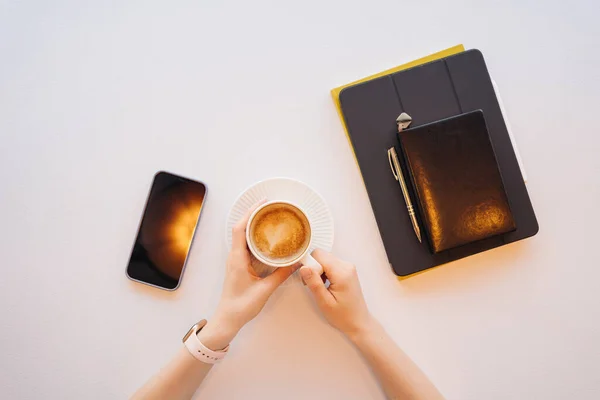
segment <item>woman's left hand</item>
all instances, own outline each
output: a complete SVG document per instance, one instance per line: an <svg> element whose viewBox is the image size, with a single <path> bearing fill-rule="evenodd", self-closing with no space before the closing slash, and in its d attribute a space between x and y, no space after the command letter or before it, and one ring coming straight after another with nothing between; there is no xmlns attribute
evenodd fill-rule
<svg viewBox="0 0 600 400"><path fill-rule="evenodd" d="M255 209L263 203L261 202L252 207L233 229L232 248L227 261L225 280L220 301L215 313L206 326L198 333L198 337L202 343L210 349L217 350L225 348L243 326L257 316L264 306L271 295L297 268L293 267L278 268L271 274L263 278L258 276L251 264L251 258L246 241L246 227L250 216Z"/></svg>

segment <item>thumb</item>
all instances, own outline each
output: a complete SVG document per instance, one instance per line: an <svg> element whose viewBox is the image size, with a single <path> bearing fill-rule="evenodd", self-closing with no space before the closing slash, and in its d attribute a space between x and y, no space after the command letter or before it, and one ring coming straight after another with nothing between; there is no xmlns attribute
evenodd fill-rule
<svg viewBox="0 0 600 400"><path fill-rule="evenodd" d="M262 280L272 293L276 289L295 272L298 268L290 267L281 267L283 268L278 268L272 273L266 277Z"/></svg>
<svg viewBox="0 0 600 400"><path fill-rule="evenodd" d="M315 273L314 270L309 267L304 266L300 268L300 274L309 289L315 298L319 301L329 302L329 301L333 300L333 296L331 294L327 289L324 284L320 276Z"/></svg>

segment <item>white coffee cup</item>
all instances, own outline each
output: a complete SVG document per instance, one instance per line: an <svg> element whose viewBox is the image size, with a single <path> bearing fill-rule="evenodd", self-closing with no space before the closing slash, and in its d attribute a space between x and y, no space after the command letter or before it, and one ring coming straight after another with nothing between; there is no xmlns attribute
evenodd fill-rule
<svg viewBox="0 0 600 400"><path fill-rule="evenodd" d="M246 240L251 253L262 263L271 267L289 267L299 263L310 268L320 276L323 272L323 267L311 256L311 252L313 249L313 233L311 221L307 213L298 205L288 201L278 200L274 200L265 203L258 207L250 216L246 229ZM255 218L262 210L276 204L278 204L290 206L296 209L299 213L303 215L308 224L310 238L304 250L292 259L284 262L276 262L267 258L258 250L253 242L251 235L251 230Z"/></svg>

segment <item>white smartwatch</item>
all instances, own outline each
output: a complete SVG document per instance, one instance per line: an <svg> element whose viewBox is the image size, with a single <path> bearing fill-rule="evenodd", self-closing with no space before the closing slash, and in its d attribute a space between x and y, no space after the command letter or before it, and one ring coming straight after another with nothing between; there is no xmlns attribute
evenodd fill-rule
<svg viewBox="0 0 600 400"><path fill-rule="evenodd" d="M226 348L218 351L214 351L209 349L201 343L196 334L207 324L207 320L203 319L191 327L182 340L188 350L195 358L204 363L211 364L217 363L225 357L229 348L229 344Z"/></svg>

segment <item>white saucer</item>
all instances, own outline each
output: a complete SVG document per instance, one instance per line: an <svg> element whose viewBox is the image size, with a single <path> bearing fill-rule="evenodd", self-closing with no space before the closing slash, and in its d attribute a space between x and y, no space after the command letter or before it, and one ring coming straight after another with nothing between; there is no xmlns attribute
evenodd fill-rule
<svg viewBox="0 0 600 400"><path fill-rule="evenodd" d="M295 203L305 211L310 221L313 235L313 243L311 251L318 247L331 252L334 238L334 224L332 215L324 199L313 189L301 181L288 178L273 178L258 182L241 193L232 206L226 221L226 239L229 250L232 243L232 228L242 217L252 205L263 199L272 200L283 200ZM252 265L260 276L266 276L275 269L264 264L253 257ZM298 278L294 276L288 282Z"/></svg>

